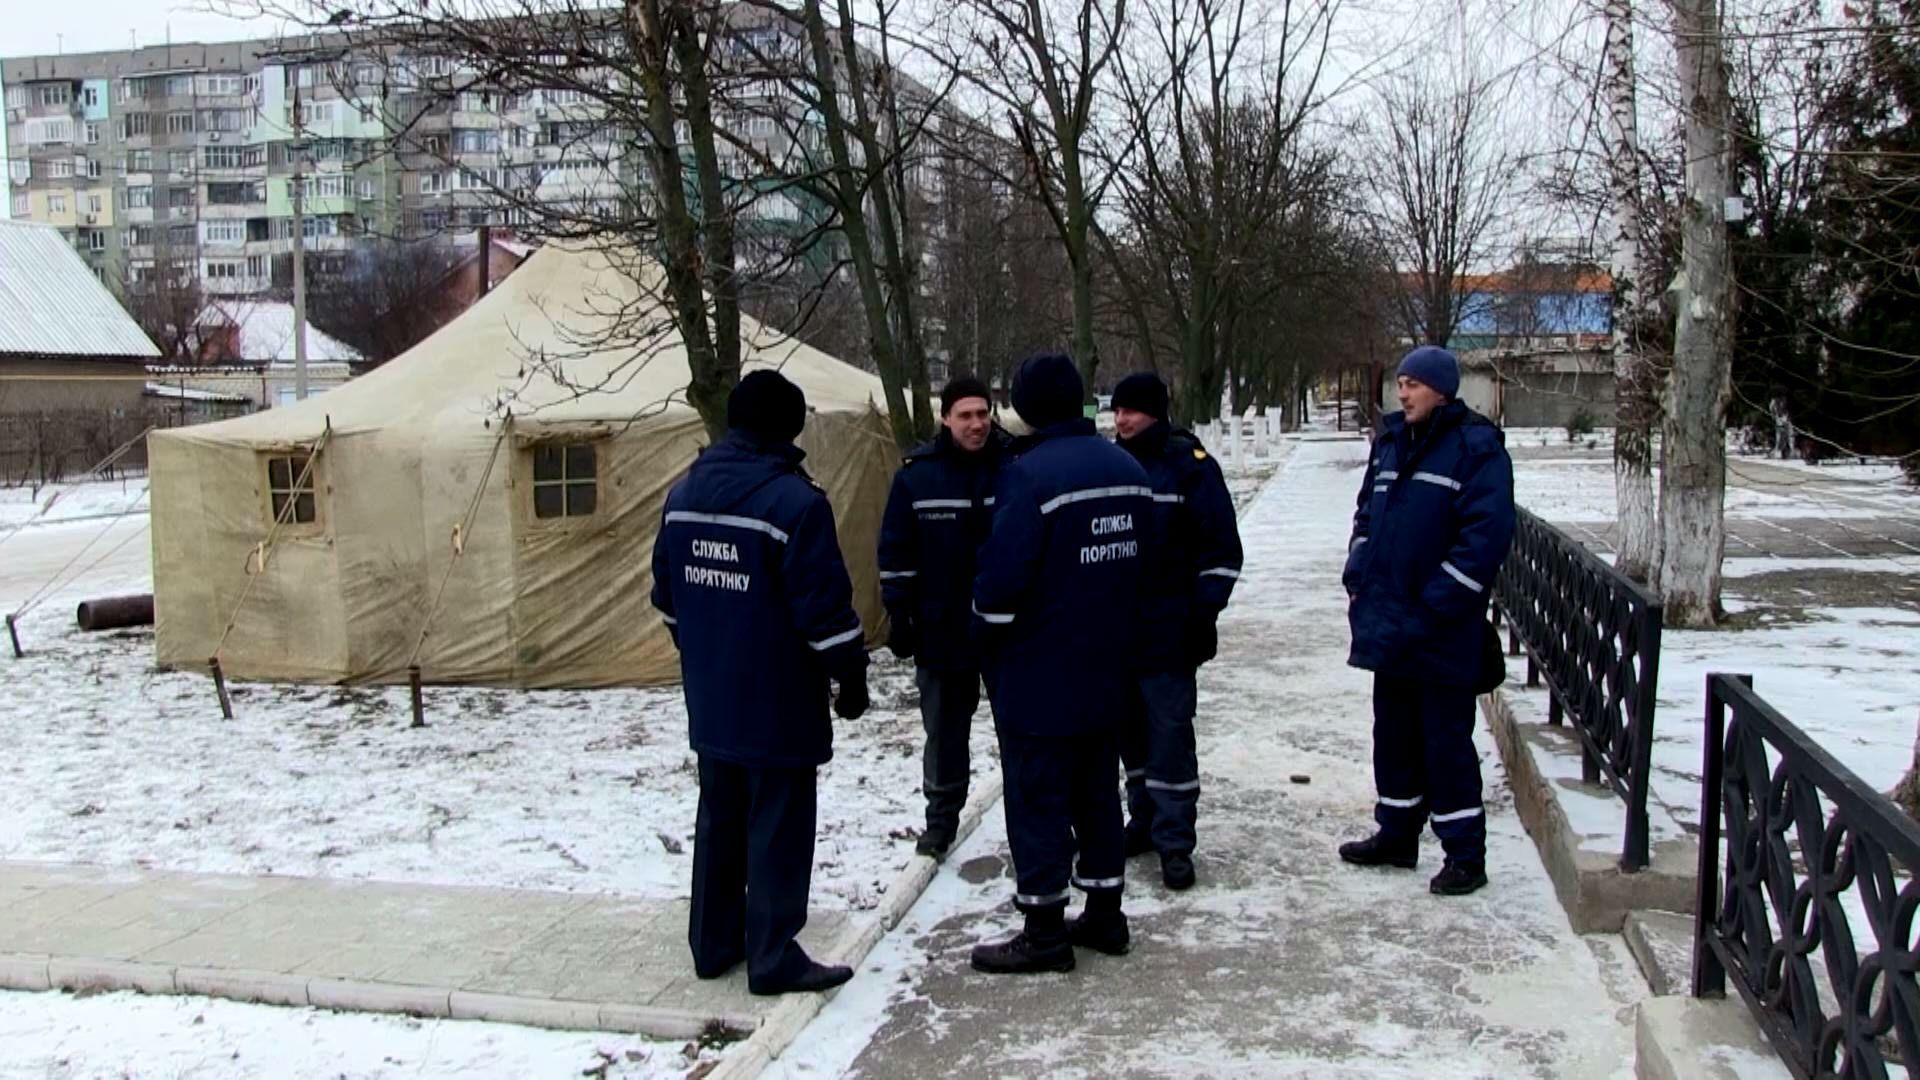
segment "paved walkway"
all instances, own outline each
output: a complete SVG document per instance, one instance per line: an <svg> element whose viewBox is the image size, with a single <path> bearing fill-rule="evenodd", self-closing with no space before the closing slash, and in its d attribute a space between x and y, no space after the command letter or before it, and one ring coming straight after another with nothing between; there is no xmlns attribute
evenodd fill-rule
<svg viewBox="0 0 1920 1080"><path fill-rule="evenodd" d="M1222 658L1203 669L1200 743L1203 784L1197 888L1179 895L1163 889L1152 857L1131 861L1127 901L1136 941L1132 955L1114 959L1082 951L1073 974L993 978L970 971L967 952L977 939L1013 930L1004 828L995 813L955 855L918 905L775 1067L774 1075L944 1078L951 1076L1152 1077L1167 1076L1630 1077L1633 1058L1631 1007L1647 988L1614 938L1575 935L1516 816L1490 739L1481 739L1490 811L1490 888L1463 900L1431 896L1426 881L1441 860L1429 834L1418 873L1349 868L1334 857L1337 843L1369 831L1372 801L1368 677L1343 665L1348 636L1338 576L1366 447L1361 442L1305 442L1243 519L1248 570L1221 625Z"/></svg>
<svg viewBox="0 0 1920 1080"><path fill-rule="evenodd" d="M748 994L743 969L712 983L694 979L685 946L685 904L642 904L614 897L294 878L187 874L0 862L0 989L44 990L52 986L192 993L274 1003L478 1019L690 1039L715 1020L740 1032L756 1028L778 1003ZM846 918L815 912L802 939L819 954L829 954Z"/></svg>

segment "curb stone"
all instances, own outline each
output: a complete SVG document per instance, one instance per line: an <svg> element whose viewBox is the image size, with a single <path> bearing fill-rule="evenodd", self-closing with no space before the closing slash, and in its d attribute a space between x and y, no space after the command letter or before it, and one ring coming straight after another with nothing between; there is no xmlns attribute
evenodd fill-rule
<svg viewBox="0 0 1920 1080"><path fill-rule="evenodd" d="M752 1080L768 1068L797 1038L835 992L789 995L744 1042L734 1048L708 1076L708 1080ZM884 900L872 918L848 922L826 958L858 969L885 934L897 926L937 876L941 864L929 856L915 855L886 891ZM956 850L974 832L987 812L1001 800L1004 779L998 777L983 784L962 814L950 851Z"/></svg>

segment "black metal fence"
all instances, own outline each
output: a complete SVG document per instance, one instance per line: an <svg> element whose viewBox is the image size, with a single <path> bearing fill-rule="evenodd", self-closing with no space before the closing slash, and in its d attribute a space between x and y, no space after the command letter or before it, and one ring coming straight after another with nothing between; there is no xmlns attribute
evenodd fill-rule
<svg viewBox="0 0 1920 1080"><path fill-rule="evenodd" d="M1583 771L1588 782L1605 781L1626 802L1627 818L1621 867L1629 872L1645 868L1649 860L1648 790L1662 626L1662 606L1657 598L1539 517L1520 509L1513 546L1496 582L1493 615L1507 622L1510 653L1526 652L1528 686L1545 683L1550 696L1549 719L1557 725L1570 715L1583 748Z"/></svg>
<svg viewBox="0 0 1920 1080"><path fill-rule="evenodd" d="M1708 675L1692 990L1695 997L1724 994L1729 974L1786 1065L1797 1077L1888 1077L1888 1062L1903 1063L1908 1075L1920 1057L1920 988L1916 987L1920 852L1920 826L1820 747L1753 691L1747 675Z"/></svg>

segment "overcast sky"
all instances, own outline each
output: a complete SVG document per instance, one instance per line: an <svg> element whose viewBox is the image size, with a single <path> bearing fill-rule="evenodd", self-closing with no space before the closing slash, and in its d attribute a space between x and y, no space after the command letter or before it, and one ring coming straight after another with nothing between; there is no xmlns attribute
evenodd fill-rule
<svg viewBox="0 0 1920 1080"><path fill-rule="evenodd" d="M61 52L74 53L128 48L130 40L141 46L164 43L170 34L175 42L210 42L235 40L275 34L280 27L271 20L241 21L205 12L209 4L195 0L7 0L0 0L5 15L0 20L0 56L11 57Z"/></svg>

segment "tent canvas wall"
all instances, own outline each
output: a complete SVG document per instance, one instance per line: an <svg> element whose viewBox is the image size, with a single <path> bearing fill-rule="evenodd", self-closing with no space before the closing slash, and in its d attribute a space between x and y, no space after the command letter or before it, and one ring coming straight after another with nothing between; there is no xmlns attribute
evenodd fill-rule
<svg viewBox="0 0 1920 1080"><path fill-rule="evenodd" d="M425 681L533 687L643 685L677 680L678 658L649 597L651 549L666 494L708 439L683 395L689 379L685 351L663 309L603 252L548 246L462 316L404 355L324 396L224 422L150 435L158 662L166 667L203 668L218 646L223 670L236 677L333 683L401 681L443 577L446 591L418 659ZM900 459L877 403L884 400L878 378L742 318L743 357L748 367L777 367L804 389L811 412L801 439L807 467L831 499L860 614L872 642L883 629L874 549L890 478ZM610 325L648 317L657 334L645 349L608 343ZM288 503L287 514L261 567L261 544Z"/></svg>

